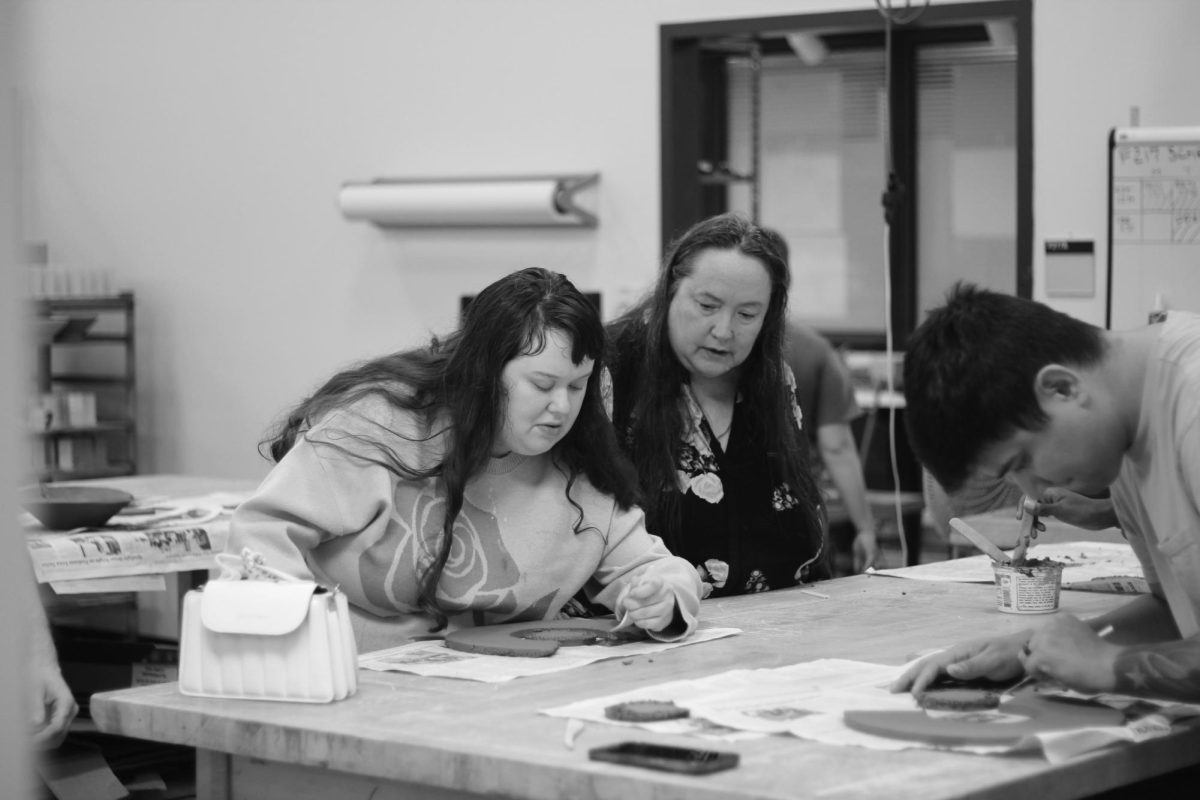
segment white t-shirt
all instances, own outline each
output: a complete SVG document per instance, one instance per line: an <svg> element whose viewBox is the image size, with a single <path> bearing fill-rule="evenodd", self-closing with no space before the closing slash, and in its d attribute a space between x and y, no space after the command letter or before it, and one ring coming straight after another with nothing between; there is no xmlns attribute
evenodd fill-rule
<svg viewBox="0 0 1200 800"><path fill-rule="evenodd" d="M1122 527L1145 570L1152 592L1168 601L1175 621L1184 637L1200 632L1200 315L1170 311L1154 346L1147 366L1136 438L1126 455L1118 480L1111 487L1115 509Z"/></svg>

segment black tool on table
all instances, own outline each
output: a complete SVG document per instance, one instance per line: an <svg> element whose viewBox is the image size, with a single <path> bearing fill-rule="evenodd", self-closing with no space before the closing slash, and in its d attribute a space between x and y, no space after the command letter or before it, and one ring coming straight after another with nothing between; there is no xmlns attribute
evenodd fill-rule
<svg viewBox="0 0 1200 800"><path fill-rule="evenodd" d="M705 750L653 743L628 741L616 744L589 749L589 758L594 760L687 774L706 774L732 768L739 764L739 753Z"/></svg>

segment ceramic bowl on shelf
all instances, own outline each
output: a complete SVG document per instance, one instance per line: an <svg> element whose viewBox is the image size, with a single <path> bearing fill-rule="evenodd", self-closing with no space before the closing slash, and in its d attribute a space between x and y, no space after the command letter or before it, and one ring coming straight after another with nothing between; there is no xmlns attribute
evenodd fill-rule
<svg viewBox="0 0 1200 800"><path fill-rule="evenodd" d="M67 530L78 528L103 526L114 514L133 501L133 495L121 490L97 486L47 485L25 487L19 491L19 500L22 506L45 527L52 530Z"/></svg>

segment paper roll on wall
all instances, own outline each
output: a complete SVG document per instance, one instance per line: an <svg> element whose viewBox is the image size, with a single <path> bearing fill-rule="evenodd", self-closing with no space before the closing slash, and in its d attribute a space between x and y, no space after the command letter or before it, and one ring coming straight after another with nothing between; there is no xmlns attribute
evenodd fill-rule
<svg viewBox="0 0 1200 800"><path fill-rule="evenodd" d="M339 203L345 218L366 220L381 226L416 227L494 226L595 226L596 217L575 204L573 193L597 180L598 174L566 177L428 181L383 179L367 183L348 183L340 190Z"/></svg>

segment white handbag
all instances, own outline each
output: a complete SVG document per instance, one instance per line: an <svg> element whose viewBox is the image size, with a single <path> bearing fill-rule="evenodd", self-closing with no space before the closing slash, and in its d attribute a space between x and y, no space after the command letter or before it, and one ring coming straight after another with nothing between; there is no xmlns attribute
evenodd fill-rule
<svg viewBox="0 0 1200 800"><path fill-rule="evenodd" d="M228 580L219 578L185 594L180 645L179 690L189 696L310 702L330 702L351 696L357 689L357 652L344 593L326 589L311 581Z"/></svg>

